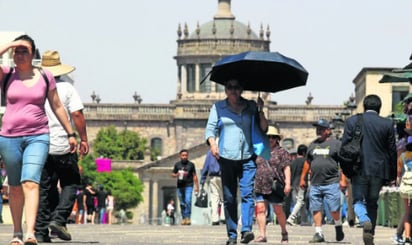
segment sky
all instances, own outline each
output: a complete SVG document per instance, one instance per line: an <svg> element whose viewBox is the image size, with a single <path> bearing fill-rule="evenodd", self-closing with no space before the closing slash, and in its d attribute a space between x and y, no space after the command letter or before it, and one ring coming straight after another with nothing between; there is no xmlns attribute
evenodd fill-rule
<svg viewBox="0 0 412 245"><path fill-rule="evenodd" d="M207 0L114 0L35 0L0 0L1 18L0 31L22 31L31 36L42 53L47 50L58 50L63 63L73 65L77 68L72 74L77 89L84 103L90 103L93 91L101 97L101 103L133 103L132 95L136 92L143 98L142 103L166 104L175 99L177 91L177 69L176 62L173 58L177 53L177 26L187 23L190 33L194 32L197 24L201 25L212 20L217 11L218 1ZM231 9L237 21L250 24L254 32L258 33L261 25L271 27L271 51L277 51L300 62L310 74L306 86L271 94L272 99L280 104L304 104L310 92L314 98L312 103L322 105L336 105L348 100L349 96L354 93L353 79L364 67L399 68L410 63L409 58L412 52L412 35L411 18L412 0L277 0L231 0Z"/></svg>

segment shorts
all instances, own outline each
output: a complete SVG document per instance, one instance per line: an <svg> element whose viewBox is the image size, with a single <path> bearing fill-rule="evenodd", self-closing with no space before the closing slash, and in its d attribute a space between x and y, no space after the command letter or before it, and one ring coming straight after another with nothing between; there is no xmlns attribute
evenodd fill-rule
<svg viewBox="0 0 412 245"><path fill-rule="evenodd" d="M341 205L341 192L339 183L334 183L332 184L324 185L320 185L316 186L312 185L310 186L309 199L310 204L309 206L312 212L315 211L319 211L323 210L323 199L325 199L325 201L328 206L330 211L334 212L339 210Z"/></svg>
<svg viewBox="0 0 412 245"><path fill-rule="evenodd" d="M278 196L273 193L267 194L255 193L255 198L256 202L264 202L265 200L269 202L271 204L282 205L284 200L285 199L282 199Z"/></svg>
<svg viewBox="0 0 412 245"><path fill-rule="evenodd" d="M5 164L8 177L8 182L10 186L19 186L22 182L29 181L40 183L40 179L43 167L47 158L48 154L50 139L48 134L39 134L41 135L36 135L16 137L8 137L0 136L0 153L2 156Z"/></svg>

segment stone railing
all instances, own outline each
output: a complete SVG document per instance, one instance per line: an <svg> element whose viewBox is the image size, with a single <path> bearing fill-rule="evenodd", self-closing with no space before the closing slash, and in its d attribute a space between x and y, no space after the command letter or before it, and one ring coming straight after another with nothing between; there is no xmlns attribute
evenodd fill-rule
<svg viewBox="0 0 412 245"><path fill-rule="evenodd" d="M202 101L173 102L170 104L108 104L86 103L84 111L87 120L162 120L172 121L175 119L192 119L207 120L211 106L213 102ZM332 119L334 115L344 109L344 105L332 105L328 106L324 105L276 105L270 104L265 111L267 118L271 121L276 122L280 121L285 122L298 122L296 121L308 122L315 121L321 118Z"/></svg>

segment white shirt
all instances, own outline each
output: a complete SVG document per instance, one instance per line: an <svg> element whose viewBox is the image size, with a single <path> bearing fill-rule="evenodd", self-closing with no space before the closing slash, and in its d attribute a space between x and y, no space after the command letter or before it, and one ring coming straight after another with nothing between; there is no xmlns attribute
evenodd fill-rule
<svg viewBox="0 0 412 245"><path fill-rule="evenodd" d="M49 120L48 123L50 130L50 141L49 154L56 155L62 155L66 154L70 152L70 146L68 142L68 138L66 132L51 109L47 100L45 105L46 111ZM79 95L73 85L68 82L64 82L60 80L56 80L57 91L60 99L66 111L69 121L71 120L71 113L83 109L84 107Z"/></svg>

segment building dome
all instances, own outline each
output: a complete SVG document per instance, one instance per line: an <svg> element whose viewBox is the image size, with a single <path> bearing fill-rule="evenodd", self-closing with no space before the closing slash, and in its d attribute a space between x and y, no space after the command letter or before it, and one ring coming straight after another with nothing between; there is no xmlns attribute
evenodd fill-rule
<svg viewBox="0 0 412 245"><path fill-rule="evenodd" d="M189 35L189 39L226 39L230 38L239 39L257 39L258 37L251 29L249 25L246 25L238 21L231 19L216 19L206 23L202 25L197 27L196 30Z"/></svg>

